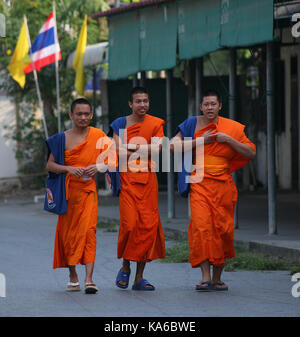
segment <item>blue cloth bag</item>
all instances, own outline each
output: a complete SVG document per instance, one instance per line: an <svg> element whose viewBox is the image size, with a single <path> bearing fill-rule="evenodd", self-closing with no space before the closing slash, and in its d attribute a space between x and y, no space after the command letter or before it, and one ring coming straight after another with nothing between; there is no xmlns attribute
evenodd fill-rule
<svg viewBox="0 0 300 337"><path fill-rule="evenodd" d="M46 188L47 188L45 197L44 210L54 213L59 215L67 213L67 202L66 198L65 177L65 173L57 174L49 171L46 183ZM46 140L47 150L48 150L47 157L47 161L49 158L51 152L54 157L56 164L64 165L65 138L64 132L61 132L50 137Z"/></svg>

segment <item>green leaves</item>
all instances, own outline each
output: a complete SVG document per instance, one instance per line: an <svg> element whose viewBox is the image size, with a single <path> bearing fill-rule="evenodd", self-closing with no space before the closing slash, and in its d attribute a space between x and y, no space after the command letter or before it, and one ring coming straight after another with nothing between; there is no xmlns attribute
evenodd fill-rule
<svg viewBox="0 0 300 337"><path fill-rule="evenodd" d="M0 2L0 12L6 15L6 38L0 38L0 67L1 77L0 90L4 91L17 103L19 123L11 131L11 137L16 139L18 143L18 150L16 156L22 160L21 173L29 172L33 173L44 171L45 161L44 131L42 125L40 115L36 115L38 101L34 79L32 73L26 75L26 83L23 91L6 70L13 54L23 21L24 14L27 18L29 31L32 44L53 8L53 0L12 0ZM74 0L56 0L57 33L63 59L59 62L60 98L62 125L64 129L64 121L68 119L69 106L73 99L75 70L66 68L68 55L75 50L85 14L88 14L88 45L100 42L101 38L99 28L99 22L90 18L90 14L111 8L105 0L82 1ZM57 132L57 125L56 110L57 106L56 93L55 68L53 64L42 68L38 75L38 79L48 127L49 137Z"/></svg>

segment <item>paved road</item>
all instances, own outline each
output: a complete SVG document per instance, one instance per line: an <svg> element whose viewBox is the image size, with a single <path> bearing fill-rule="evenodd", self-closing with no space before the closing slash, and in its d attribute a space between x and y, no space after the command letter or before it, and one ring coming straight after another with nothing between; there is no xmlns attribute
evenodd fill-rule
<svg viewBox="0 0 300 337"><path fill-rule="evenodd" d="M300 316L300 297L296 298L291 295L291 288L295 283L291 282L291 276L286 271L260 272L241 271L224 273L224 280L230 287L229 292L199 293L194 290L194 286L199 280L200 272L184 263L172 264L153 262L146 266L145 277L155 285L157 290L153 292L135 292L130 289L124 291L114 286L114 280L121 263L116 258L117 233L98 231L98 247L94 278L100 290L97 295L86 295L82 292L76 293L65 292L68 274L66 269L52 270L52 262L56 217L41 210L42 204L1 204L0 209L0 271L6 278L6 297L0 297L0 317L32 316L36 317L47 316L64 317L68 316L103 317L196 317L219 316L249 317L258 316L271 317ZM84 279L84 266L78 267L81 284Z"/></svg>

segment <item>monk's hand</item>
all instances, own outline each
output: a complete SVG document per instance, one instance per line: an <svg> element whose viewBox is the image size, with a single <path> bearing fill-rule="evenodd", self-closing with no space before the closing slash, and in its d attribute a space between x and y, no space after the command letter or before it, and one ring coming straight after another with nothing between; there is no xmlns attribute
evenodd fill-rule
<svg viewBox="0 0 300 337"><path fill-rule="evenodd" d="M127 145L127 150L132 152L139 151L137 150L141 147L140 146L139 144L130 143L128 144Z"/></svg>
<svg viewBox="0 0 300 337"><path fill-rule="evenodd" d="M83 175L84 171L84 168L80 167L78 167L68 166L67 168L67 172L70 174L79 178Z"/></svg>
<svg viewBox="0 0 300 337"><path fill-rule="evenodd" d="M202 137L204 138L204 144L209 144L214 142L215 140L215 133L212 133L213 130L211 129L203 133Z"/></svg>
<svg viewBox="0 0 300 337"><path fill-rule="evenodd" d="M220 143L229 143L232 138L228 135L224 133L218 132L219 133L215 133L214 136L217 142Z"/></svg>
<svg viewBox="0 0 300 337"><path fill-rule="evenodd" d="M96 164L92 164L94 165L91 165L85 168L84 173L86 175L90 177L94 176L98 171L97 168Z"/></svg>

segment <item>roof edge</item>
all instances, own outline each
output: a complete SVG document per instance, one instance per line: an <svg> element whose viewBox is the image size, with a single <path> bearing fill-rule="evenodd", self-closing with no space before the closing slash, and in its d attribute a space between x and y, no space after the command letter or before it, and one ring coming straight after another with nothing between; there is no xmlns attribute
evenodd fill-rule
<svg viewBox="0 0 300 337"><path fill-rule="evenodd" d="M101 12L97 13L91 15L91 18L94 19L101 17L106 17L115 15L133 10L140 9L145 7L157 5L170 2L175 2L175 0L144 0L144 1L132 3L125 5Z"/></svg>

